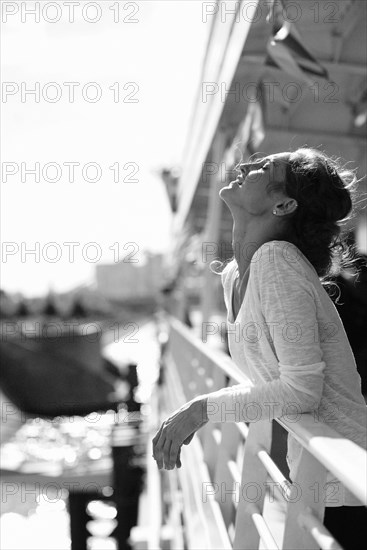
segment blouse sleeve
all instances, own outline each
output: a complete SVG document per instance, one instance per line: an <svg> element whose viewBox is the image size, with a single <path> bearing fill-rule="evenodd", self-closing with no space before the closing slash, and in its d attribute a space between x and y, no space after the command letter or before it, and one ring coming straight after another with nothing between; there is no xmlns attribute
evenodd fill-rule
<svg viewBox="0 0 367 550"><path fill-rule="evenodd" d="M318 326L316 312L316 304L311 282L307 279L301 262L293 254L287 256L283 241L273 241L260 247L257 261L253 262L252 268L262 313L272 338L279 368L279 378L255 386L237 385L208 394L207 407L208 419L215 422L242 421L250 422L264 418L271 419L280 417L285 414L309 412L318 408L323 390L323 373L325 366L318 336Z"/></svg>

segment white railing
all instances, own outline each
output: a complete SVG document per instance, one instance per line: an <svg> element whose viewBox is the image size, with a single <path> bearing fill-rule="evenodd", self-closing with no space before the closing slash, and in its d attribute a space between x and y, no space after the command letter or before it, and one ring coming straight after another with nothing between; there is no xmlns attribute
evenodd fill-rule
<svg viewBox="0 0 367 550"><path fill-rule="evenodd" d="M312 415L304 414L297 423L277 420L302 446L301 461L297 476L293 484L288 481L270 456L272 433L272 423L266 420L250 423L207 423L197 434L189 446L182 446L182 468L161 474L167 476L177 476L177 485L182 502L183 530L187 548L232 548L252 550L256 548L312 549L340 549L339 545L323 525L324 506L323 491L328 470L363 504L367 505L366 452L321 422L316 422ZM165 357L165 380L161 395L161 418L193 397L230 385L246 382L246 377L226 354L205 344L177 319L170 317L169 345Z"/></svg>

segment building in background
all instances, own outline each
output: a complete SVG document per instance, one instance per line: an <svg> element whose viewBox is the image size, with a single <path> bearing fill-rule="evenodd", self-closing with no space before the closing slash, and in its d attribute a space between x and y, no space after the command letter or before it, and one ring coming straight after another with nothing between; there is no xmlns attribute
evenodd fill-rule
<svg viewBox="0 0 367 550"><path fill-rule="evenodd" d="M101 295L110 300L129 303L134 302L149 301L157 299L161 289L164 285L164 264L163 266L164 255L160 254L154 254L147 252L142 259L135 262L131 261L134 257L127 258L115 264L101 264L96 266L96 274L97 290Z"/></svg>

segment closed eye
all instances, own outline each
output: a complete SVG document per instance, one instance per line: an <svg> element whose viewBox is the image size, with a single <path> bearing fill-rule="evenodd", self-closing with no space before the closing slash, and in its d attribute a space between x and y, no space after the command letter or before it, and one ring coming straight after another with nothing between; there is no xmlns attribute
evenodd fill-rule
<svg viewBox="0 0 367 550"><path fill-rule="evenodd" d="M270 162L267 162L267 163L262 166L261 166L257 168L256 165L252 165L254 166L249 170L250 172L252 171L256 172L261 170L265 170L264 171L268 169L270 165Z"/></svg>
<svg viewBox="0 0 367 550"><path fill-rule="evenodd" d="M249 173L253 171L266 170L268 169L270 165L270 161L269 161L260 167L256 167L261 163L246 163L241 165L241 164L236 165L234 169L237 173L237 175L241 175L246 177Z"/></svg>

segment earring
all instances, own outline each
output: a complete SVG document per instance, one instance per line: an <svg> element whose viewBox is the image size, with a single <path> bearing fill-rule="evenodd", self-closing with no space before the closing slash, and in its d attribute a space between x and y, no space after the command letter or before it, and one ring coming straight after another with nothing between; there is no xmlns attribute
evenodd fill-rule
<svg viewBox="0 0 367 550"><path fill-rule="evenodd" d="M273 209L272 213L275 215L277 215L277 213L276 209Z"/></svg>

